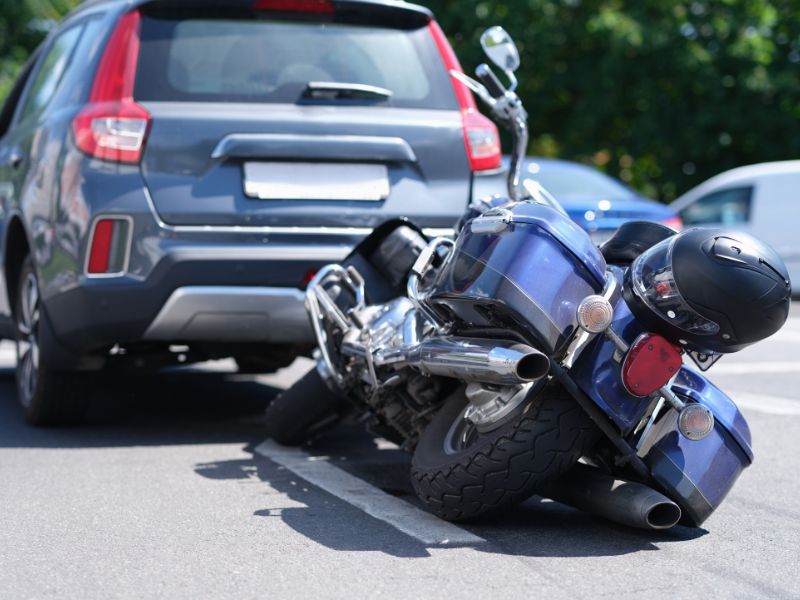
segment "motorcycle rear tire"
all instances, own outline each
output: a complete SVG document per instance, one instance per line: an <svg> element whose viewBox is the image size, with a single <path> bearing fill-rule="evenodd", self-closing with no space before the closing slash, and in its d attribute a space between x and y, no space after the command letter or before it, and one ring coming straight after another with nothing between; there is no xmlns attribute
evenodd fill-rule
<svg viewBox="0 0 800 600"><path fill-rule="evenodd" d="M434 514L451 521L468 520L487 512L525 500L548 482L557 478L575 464L597 441L599 432L588 416L564 389L553 380L543 387L535 388L515 417L492 431L481 435L470 445L460 450L446 449L447 443L468 402L462 390L447 400L422 434L412 459L412 484L417 495Z"/></svg>
<svg viewBox="0 0 800 600"><path fill-rule="evenodd" d="M294 384L276 397L267 408L265 414L265 423L268 436L280 444L288 446L301 445L323 431L335 425L344 415L347 409L346 402L337 394L330 390L316 370L312 369Z"/></svg>

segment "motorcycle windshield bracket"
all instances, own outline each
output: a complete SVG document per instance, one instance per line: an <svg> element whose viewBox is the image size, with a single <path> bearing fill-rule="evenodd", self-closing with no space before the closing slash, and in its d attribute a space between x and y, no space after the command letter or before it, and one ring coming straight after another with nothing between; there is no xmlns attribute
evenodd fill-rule
<svg viewBox="0 0 800 600"><path fill-rule="evenodd" d="M438 333L445 332L450 326L427 304L425 294L420 291L420 285L426 277L434 265L438 256L439 247L447 248L447 254L442 261L442 268L448 262L453 255L455 244L450 238L440 237L432 240L420 254L412 267L407 283L407 294L416 309L431 323Z"/></svg>

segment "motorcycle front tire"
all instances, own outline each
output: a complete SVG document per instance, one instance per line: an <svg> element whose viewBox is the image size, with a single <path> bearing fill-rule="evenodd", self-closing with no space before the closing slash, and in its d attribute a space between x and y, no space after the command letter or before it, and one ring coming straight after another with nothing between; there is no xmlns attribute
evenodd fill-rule
<svg viewBox="0 0 800 600"><path fill-rule="evenodd" d="M347 411L348 405L344 399L329 388L318 373L316 369L312 369L289 388L276 397L268 406L265 413L266 434L280 444L288 446L299 446L338 423Z"/></svg>
<svg viewBox="0 0 800 600"><path fill-rule="evenodd" d="M462 419L467 400L463 390L450 397L421 435L412 459L412 484L417 495L433 513L446 520L461 521L474 518L484 513L523 501L532 495L546 483L555 479L572 467L597 441L599 432L588 416L564 389L554 380L541 387L535 386L514 417L490 432L476 435L477 439L464 448L454 448L449 440Z"/></svg>

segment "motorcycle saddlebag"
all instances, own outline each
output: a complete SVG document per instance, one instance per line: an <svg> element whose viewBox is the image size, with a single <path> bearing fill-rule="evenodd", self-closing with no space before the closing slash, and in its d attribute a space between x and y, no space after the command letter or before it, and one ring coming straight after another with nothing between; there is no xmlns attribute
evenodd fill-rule
<svg viewBox="0 0 800 600"><path fill-rule="evenodd" d="M747 423L733 402L720 390L701 375L687 368L683 368L673 384L673 390L685 399L699 402L711 410L715 417L714 430L705 438L698 441L689 440L679 432L677 424L677 412L671 409L654 427L640 451L654 478L681 507L686 517L696 526L701 525L722 502L744 469L752 463L751 435Z"/></svg>
<svg viewBox="0 0 800 600"><path fill-rule="evenodd" d="M442 271L428 300L447 317L472 328L512 328L544 352L553 355L562 350L577 327L576 312L578 304L587 296L602 291L604 284L605 261L586 233L566 217L548 207L531 203L519 203L504 210L509 220L499 231L491 232L479 226L481 219L475 219L462 230L452 257ZM491 211L483 215L491 217Z"/></svg>

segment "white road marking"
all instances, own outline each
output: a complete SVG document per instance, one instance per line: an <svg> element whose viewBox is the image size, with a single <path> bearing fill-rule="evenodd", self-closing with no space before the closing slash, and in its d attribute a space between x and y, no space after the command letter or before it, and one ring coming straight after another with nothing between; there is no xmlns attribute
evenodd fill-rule
<svg viewBox="0 0 800 600"><path fill-rule="evenodd" d="M729 395L734 402L741 408L757 412L775 415L787 415L800 416L800 400L795 400L791 399L752 393L743 393L735 392Z"/></svg>
<svg viewBox="0 0 800 600"><path fill-rule="evenodd" d="M391 525L402 532L415 538L427 545L466 544L485 543L484 539L415 507L410 504L383 491L335 466L323 458L310 456L298 449L281 447L269 439L256 447L255 452L288 469L306 481L332 494L372 516Z"/></svg>
<svg viewBox="0 0 800 600"><path fill-rule="evenodd" d="M753 362L738 362L725 364L723 361L709 369L709 374L712 378L716 375L735 375L756 374L779 373L789 373L800 374L800 361L775 361Z"/></svg>

